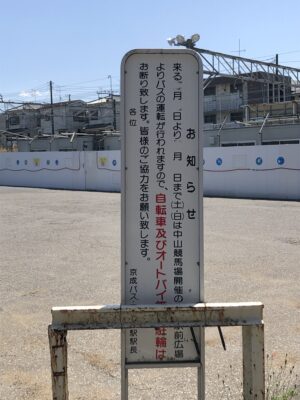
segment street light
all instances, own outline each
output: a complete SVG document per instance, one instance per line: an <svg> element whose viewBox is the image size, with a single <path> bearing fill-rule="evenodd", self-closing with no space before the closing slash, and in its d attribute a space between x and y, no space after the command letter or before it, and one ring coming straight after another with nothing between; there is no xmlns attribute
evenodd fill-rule
<svg viewBox="0 0 300 400"><path fill-rule="evenodd" d="M184 45L185 41L185 37L182 35L177 35L176 38L177 43L180 45Z"/></svg>
<svg viewBox="0 0 300 400"><path fill-rule="evenodd" d="M173 38L168 38L167 40L169 45L172 46L172 45L177 46L184 46L191 49L195 47L196 42L200 39L200 35L196 33L192 35L191 38L185 39L186 38L182 35L180 35L180 34Z"/></svg>
<svg viewBox="0 0 300 400"><path fill-rule="evenodd" d="M112 76L110 75L109 74L107 78L110 80L110 91L111 99L113 97L112 84Z"/></svg>

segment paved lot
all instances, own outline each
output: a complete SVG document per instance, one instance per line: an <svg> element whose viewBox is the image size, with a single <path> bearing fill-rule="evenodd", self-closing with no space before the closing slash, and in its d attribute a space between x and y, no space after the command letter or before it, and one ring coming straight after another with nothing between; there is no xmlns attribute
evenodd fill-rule
<svg viewBox="0 0 300 400"><path fill-rule="evenodd" d="M120 194L79 192L0 187L0 264L1 268L0 287L1 295L0 314L1 362L0 398L6 400L51 399L47 326L50 322L50 308L55 305L82 305L120 303ZM300 297L299 293L300 271L300 203L229 199L206 198L204 202L205 228L205 297L207 301L261 301L265 303L266 352L273 355L273 368L277 370L286 352L299 373L300 355ZM118 331L96 332L70 332L69 337L70 399L118 399L120 391L120 350ZM223 352L216 328L206 332L207 376L207 399L238 398L233 395L227 395L222 380L235 392L239 391L241 364L240 328L223 329L228 351ZM130 399L196 399L196 369L130 370Z"/></svg>

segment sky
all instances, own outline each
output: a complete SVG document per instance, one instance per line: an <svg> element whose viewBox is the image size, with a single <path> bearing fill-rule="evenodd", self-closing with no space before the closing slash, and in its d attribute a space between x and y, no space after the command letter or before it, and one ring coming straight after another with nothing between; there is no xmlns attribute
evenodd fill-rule
<svg viewBox="0 0 300 400"><path fill-rule="evenodd" d="M18 101L49 101L49 80L53 81L54 101L67 100L70 93L72 99L88 99L97 98L97 92L109 91L111 87L116 94L119 90L120 82L120 66L122 58L128 51L138 48L170 48L166 39L181 34L187 38L196 32L201 35L196 47L237 55L240 41L241 56L263 60L273 60L277 52L279 56L279 63L300 68L300 0L288 0L281 2L274 0L217 0L211 1L193 0L105 0L0 0L1 45L0 50L0 99Z"/></svg>

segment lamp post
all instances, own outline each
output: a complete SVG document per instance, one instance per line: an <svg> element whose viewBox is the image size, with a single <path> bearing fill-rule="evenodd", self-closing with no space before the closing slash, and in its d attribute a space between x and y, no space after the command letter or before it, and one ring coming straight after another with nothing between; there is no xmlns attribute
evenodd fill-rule
<svg viewBox="0 0 300 400"><path fill-rule="evenodd" d="M113 97L112 82L112 76L110 75L109 74L107 78L110 80L110 91L111 99Z"/></svg>

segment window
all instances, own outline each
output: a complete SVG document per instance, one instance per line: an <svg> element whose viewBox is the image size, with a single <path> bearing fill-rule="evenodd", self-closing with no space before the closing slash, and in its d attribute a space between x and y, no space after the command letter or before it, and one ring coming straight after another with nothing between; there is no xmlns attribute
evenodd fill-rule
<svg viewBox="0 0 300 400"><path fill-rule="evenodd" d="M204 96L215 95L216 95L216 87L214 86L209 86L205 88L204 91Z"/></svg>
<svg viewBox="0 0 300 400"><path fill-rule="evenodd" d="M275 84L269 84L269 101L270 103L279 102L283 102L286 100L284 96L284 93L288 97L289 97L287 92L286 94L286 90L284 86L282 84L278 83L273 83Z"/></svg>
<svg viewBox="0 0 300 400"><path fill-rule="evenodd" d="M299 144L300 141L296 139L292 139L288 140L289 139L285 140L277 140L267 141L263 141L262 145L271 145L288 144Z"/></svg>
<svg viewBox="0 0 300 400"><path fill-rule="evenodd" d="M233 93L242 92L242 84L240 83L233 83L235 84L230 84L230 93Z"/></svg>
<svg viewBox="0 0 300 400"><path fill-rule="evenodd" d="M89 112L90 118L90 120L98 120L98 110L94 110Z"/></svg>
<svg viewBox="0 0 300 400"><path fill-rule="evenodd" d="M279 141L264 141L263 140L262 145L279 145Z"/></svg>
<svg viewBox="0 0 300 400"><path fill-rule="evenodd" d="M240 146L254 146L255 144L255 142L241 142L236 145Z"/></svg>
<svg viewBox="0 0 300 400"><path fill-rule="evenodd" d="M204 115L204 123L209 123L216 124L216 114L208 114Z"/></svg>
<svg viewBox="0 0 300 400"><path fill-rule="evenodd" d="M80 122L86 122L86 115L85 111L80 111L82 112L73 112L73 121Z"/></svg>
<svg viewBox="0 0 300 400"><path fill-rule="evenodd" d="M242 122L243 120L243 112L234 112L230 114L230 120L231 122L238 121Z"/></svg>
<svg viewBox="0 0 300 400"><path fill-rule="evenodd" d="M45 149L32 149L29 151L34 152L45 152L49 150Z"/></svg>
<svg viewBox="0 0 300 400"><path fill-rule="evenodd" d="M221 146L224 147L236 147L237 145L237 143L221 143Z"/></svg>
<svg viewBox="0 0 300 400"><path fill-rule="evenodd" d="M221 146L224 147L229 147L246 146L254 146L255 144L254 140L253 142L231 142L233 143L229 142L221 143Z"/></svg>
<svg viewBox="0 0 300 400"><path fill-rule="evenodd" d="M281 139L280 144L299 144L299 140L295 140L297 139L293 140L282 140Z"/></svg>
<svg viewBox="0 0 300 400"><path fill-rule="evenodd" d="M18 116L11 116L9 119L9 125L19 125L20 123L20 117Z"/></svg>

